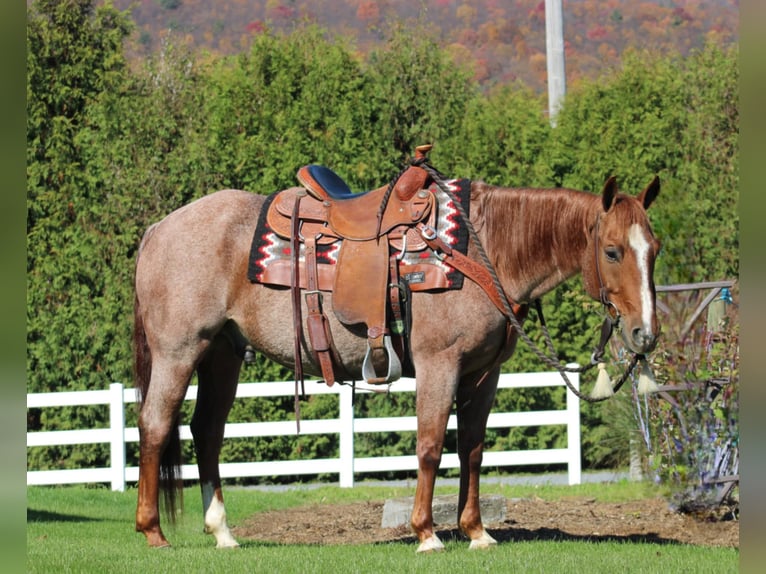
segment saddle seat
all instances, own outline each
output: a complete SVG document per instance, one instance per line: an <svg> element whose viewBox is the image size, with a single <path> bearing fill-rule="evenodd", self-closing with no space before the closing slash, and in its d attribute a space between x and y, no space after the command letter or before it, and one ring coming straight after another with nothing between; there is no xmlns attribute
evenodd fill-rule
<svg viewBox="0 0 766 574"><path fill-rule="evenodd" d="M343 179L328 167L312 164L302 167L297 174L297 178L309 195L321 202L326 209L325 221L334 234L340 238L365 241L387 234L398 225L410 225L422 220L433 205L433 195L425 189L429 176L422 168L412 165L400 175L390 191L386 185L364 193L353 193ZM419 146L416 151L416 159L423 159L432 146Z"/></svg>
<svg viewBox="0 0 766 574"><path fill-rule="evenodd" d="M384 211L380 211L387 189L383 187L340 200L318 199L315 194L310 193L308 186L304 188L295 187L282 191L273 202L271 210L267 216L269 224L278 233L289 236L290 221L298 196L302 196L299 206L298 216L301 221L301 235L305 237L310 235L315 236L320 243L327 243L340 239L346 239L354 241L367 241L388 235L401 236L403 229L395 229L400 226L411 226L427 217L433 207L434 201L433 194L425 189L420 189L408 200L402 200L396 193L391 193Z"/></svg>
<svg viewBox="0 0 766 574"><path fill-rule="evenodd" d="M298 173L298 179L305 185L308 192L313 196L320 200L344 200L359 196L364 194L354 194L343 179L331 169L323 165L310 164L300 169Z"/></svg>

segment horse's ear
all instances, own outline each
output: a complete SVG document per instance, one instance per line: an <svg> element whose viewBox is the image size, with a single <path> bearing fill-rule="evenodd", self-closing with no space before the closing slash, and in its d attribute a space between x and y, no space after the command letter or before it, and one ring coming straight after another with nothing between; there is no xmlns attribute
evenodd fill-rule
<svg viewBox="0 0 766 574"><path fill-rule="evenodd" d="M660 182L659 177L655 175L655 176L648 186L639 194L638 198L639 202L643 205L644 209L648 209L658 195L660 190Z"/></svg>
<svg viewBox="0 0 766 574"><path fill-rule="evenodd" d="M606 182L603 189L602 193L602 197L603 207L605 212L609 210L613 204L615 197L617 193L617 185L616 176L611 176Z"/></svg>

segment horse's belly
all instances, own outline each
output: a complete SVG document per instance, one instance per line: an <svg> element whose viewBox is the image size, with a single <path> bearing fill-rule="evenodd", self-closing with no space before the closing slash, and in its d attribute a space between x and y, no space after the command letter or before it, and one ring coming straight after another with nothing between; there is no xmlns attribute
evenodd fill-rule
<svg viewBox="0 0 766 574"><path fill-rule="evenodd" d="M245 307L246 311L241 318L235 320L244 338L258 351L273 361L290 368L294 368L296 338L290 289L253 285L252 293ZM332 293L323 293L323 309L329 323L332 342L335 353L347 375L356 379L361 379L362 366L367 346L366 329L365 325L348 326L341 324L335 317L332 311ZM314 357L306 326L307 310L304 297L302 297L302 314L301 349L303 358L304 370L307 374L321 377L321 371Z"/></svg>
<svg viewBox="0 0 766 574"><path fill-rule="evenodd" d="M505 320L490 306L480 305L470 309L472 313L465 313L466 296L473 293L469 286L466 291L441 294L418 293L414 294L411 308L413 323L408 346L412 353L412 362L426 368L430 360L443 361L452 356L456 368L480 368L481 364L493 362L505 341ZM237 321L242 333L254 348L272 360L290 368L294 368L295 340L291 294L289 289L252 284L244 310L243 317ZM329 322L333 346L340 363L338 373L342 367L348 377L361 381L363 364L368 348L365 325L346 326L337 320L332 310L332 293L323 293L323 310ZM321 372L311 351L311 345L306 328L307 307L302 296L302 348L304 371L309 374L322 377ZM385 373L388 365L384 352L372 354L375 373Z"/></svg>

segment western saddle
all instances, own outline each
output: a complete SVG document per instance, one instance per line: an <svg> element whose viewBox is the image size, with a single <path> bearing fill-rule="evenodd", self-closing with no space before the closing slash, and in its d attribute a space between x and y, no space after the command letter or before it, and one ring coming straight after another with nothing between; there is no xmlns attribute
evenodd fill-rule
<svg viewBox="0 0 766 574"><path fill-rule="evenodd" d="M482 286L496 306L503 312L502 296L494 288L486 268L445 244L436 233L436 198L428 188L433 180L423 166L432 145L416 147L416 153L410 164L392 184L363 193L353 194L347 184L329 168L317 164L301 167L296 176L303 187L294 187L278 193L270 204L266 216L268 228L290 244L290 262L278 261L269 267L262 282L291 286L295 345L296 380L303 380L302 361L302 326L301 293L303 289L308 313L306 322L310 345L326 383L331 386L336 380L335 366L343 368L334 350L328 321L324 313L322 291L332 291L332 307L337 319L346 326L365 324L368 344L362 368L363 378L370 383L389 383L401 377L406 335L402 309L402 295L407 287L400 281L399 262L405 254L432 248L441 260ZM336 265L317 265L318 248L340 244ZM418 291L445 287L443 277L429 269L422 273L419 268L418 275L425 278ZM383 375L377 373L374 364L388 364Z"/></svg>
<svg viewBox="0 0 766 574"><path fill-rule="evenodd" d="M333 310L338 320L347 325L366 324L368 346L362 369L363 378L370 383L387 383L399 379L402 372L401 357L404 349L398 262L390 247L402 254L408 242L422 241L418 233L408 233L418 223L433 223L435 197L427 188L429 174L417 165L424 160L431 146L417 147L415 159L393 184L355 195L340 177L326 166L306 165L298 171L297 177L304 188L295 187L280 192L268 208L267 223L274 233L291 241L290 287L292 291L294 327L296 334L296 374L303 379L300 355L302 326L300 292L304 288L307 308L307 328L310 344L328 386L335 382L332 340L327 320L322 307L322 291L331 291L333 295ZM341 240L336 266L317 266L317 246L332 244ZM372 363L383 352L388 365L385 375L378 375ZM396 332L397 350L392 343L391 329ZM389 309L392 316L389 329Z"/></svg>

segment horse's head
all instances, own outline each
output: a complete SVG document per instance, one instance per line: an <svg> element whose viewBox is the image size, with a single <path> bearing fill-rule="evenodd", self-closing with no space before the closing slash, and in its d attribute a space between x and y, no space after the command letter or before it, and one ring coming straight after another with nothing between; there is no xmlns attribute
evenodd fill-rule
<svg viewBox="0 0 766 574"><path fill-rule="evenodd" d="M644 354L652 350L656 344L659 333L655 302L656 297L653 276L655 260L660 250L660 243L653 234L646 211L658 194L660 187L659 178L655 177L649 185L635 198L617 192L616 178L612 177L604 185L601 204L596 220L590 224L589 243L582 271L586 289L591 296L602 301L613 318L619 322L625 344L632 352Z"/></svg>

